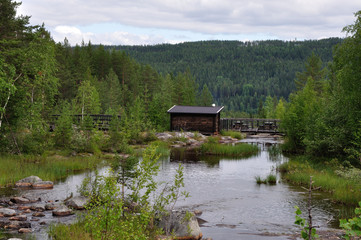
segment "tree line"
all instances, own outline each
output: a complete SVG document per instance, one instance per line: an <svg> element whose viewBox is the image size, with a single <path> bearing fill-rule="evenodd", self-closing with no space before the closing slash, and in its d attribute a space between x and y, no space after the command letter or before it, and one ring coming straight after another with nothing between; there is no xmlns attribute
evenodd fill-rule
<svg viewBox="0 0 361 240"><path fill-rule="evenodd" d="M44 25L40 26L33 26L29 24L29 16L17 16L16 11L20 3L10 0L1 0L0 37L0 145L1 151L10 152L31 152L46 148L48 143L64 145L65 139L70 135L64 132L55 134L59 139L52 141L43 141L53 137L49 135L49 122L54 114L66 115L81 114L84 130L87 126L87 115L103 113L123 116L123 126L126 122L129 128L140 132L146 129L165 130L169 128L169 118L166 111L174 105L205 105L210 106L213 102L212 95L205 84L200 90L189 70L161 74L149 65L139 63L123 51L112 49L107 49L103 46L94 46L90 42L72 47L66 39L60 43L54 42ZM57 130L71 128L72 119L64 119L61 115Z"/></svg>
<svg viewBox="0 0 361 240"><path fill-rule="evenodd" d="M293 41L284 41L276 40L245 42L237 41L209 41L189 42L177 44L162 44L151 46L107 46L107 48L114 48L124 51L141 63L150 65L160 73L172 73L181 72L188 69L195 78L197 84L200 89L206 84L213 96L216 103L225 106L226 111L245 112L248 116L257 114L261 103L265 103L267 96L274 98L287 100L290 93L296 89L294 81L296 73L304 70L304 62L313 52L320 57L325 67L332 59L332 48L343 41L339 37L319 40Z"/></svg>
<svg viewBox="0 0 361 240"><path fill-rule="evenodd" d="M347 36L340 45L336 46L333 56L333 61L327 67L323 67L321 58L315 54L312 54L305 63L305 70L296 76L297 91L290 95L289 102L282 120L283 127L287 134L287 140L285 147L288 151L297 152L305 152L314 156L327 157L335 158L340 157L353 163L360 164L361 158L361 69L361 51L360 47L361 39L361 10L355 14L356 19L353 25L346 26L343 30Z"/></svg>

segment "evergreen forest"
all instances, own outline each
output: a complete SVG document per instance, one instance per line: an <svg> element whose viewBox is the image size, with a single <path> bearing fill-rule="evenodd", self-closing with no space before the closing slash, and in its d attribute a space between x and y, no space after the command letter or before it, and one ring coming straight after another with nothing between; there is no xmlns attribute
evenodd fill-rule
<svg viewBox="0 0 361 240"><path fill-rule="evenodd" d="M325 67L332 59L333 47L343 40L339 38L330 38L319 40L293 41L284 41L276 40L245 42L237 41L211 41L189 42L174 45L168 44L163 44L152 46L108 46L107 49L116 49L124 51L141 63L150 65L160 73L173 73L188 71L195 77L198 89L202 89L205 85L209 89L217 105L225 106L227 111L243 112L254 116L258 112L260 105L265 102L267 96L274 98L287 100L290 93L296 89L294 80L297 72L304 72L304 62L313 53L320 57Z"/></svg>
<svg viewBox="0 0 361 240"><path fill-rule="evenodd" d="M166 44L151 46L112 46L94 45L89 42L71 47L67 39L59 43L54 41L44 25L34 26L29 24L29 16L17 16L16 11L20 3L9 0L2 0L0 26L0 151L14 153L41 152L50 147L72 146L82 150L101 145L98 150L111 149L121 151L123 145L118 143L139 142L143 132L169 130L168 109L175 104L209 106L213 103L226 106L224 116L252 116L281 118L288 140L289 151L297 150L309 152L316 155L328 155L339 154L350 157L354 160L360 159L361 80L360 67L361 42L360 12L355 14L355 24L344 27L346 39L332 38L321 40L297 41L260 41L250 42L228 41L205 41L172 45ZM113 132L109 140L89 133L91 122L88 118L88 114L107 114L120 117L120 122L114 121ZM80 128L72 127L74 114L82 115ZM49 122L55 122L57 129L53 134L49 132Z"/></svg>

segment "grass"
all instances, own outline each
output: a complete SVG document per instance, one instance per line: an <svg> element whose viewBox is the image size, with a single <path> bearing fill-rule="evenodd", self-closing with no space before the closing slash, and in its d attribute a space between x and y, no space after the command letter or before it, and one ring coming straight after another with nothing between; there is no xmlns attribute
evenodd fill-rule
<svg viewBox="0 0 361 240"><path fill-rule="evenodd" d="M221 130L221 135L225 136L229 136L233 138L240 139L238 140L245 138L245 134L240 133L242 132L236 131L229 131Z"/></svg>
<svg viewBox="0 0 361 240"><path fill-rule="evenodd" d="M49 236L50 236L54 239L63 240L71 239L86 240L92 240L91 234L85 230L85 226L84 222L80 221L78 221L74 223L69 225L65 224L54 224L50 225L48 232Z"/></svg>
<svg viewBox="0 0 361 240"><path fill-rule="evenodd" d="M259 150L257 146L243 143L234 145L228 145L210 142L206 143L204 143L199 149L200 153L204 154L217 155L225 156L242 157L248 157L258 153Z"/></svg>
<svg viewBox="0 0 361 240"><path fill-rule="evenodd" d="M104 159L96 156L82 157L63 157L58 155L48 156L23 156L9 155L0 157L0 186L5 186L14 184L17 181L23 178L33 175L39 176L42 180L54 181L65 177L74 172L89 169L93 169L100 164L104 164Z"/></svg>
<svg viewBox="0 0 361 240"><path fill-rule="evenodd" d="M282 178L288 181L304 186L308 186L310 180L310 176L312 176L314 188L319 188L323 191L332 193L333 200L337 202L349 205L357 205L361 198L361 184L360 179L348 178L347 177L336 173L342 169L345 173L353 169L351 168L344 169L342 165L329 162L314 162L308 161L308 159L304 157L299 157L277 167L282 174Z"/></svg>
<svg viewBox="0 0 361 240"><path fill-rule="evenodd" d="M273 185L277 183L277 176L273 174L269 174L266 178L262 178L259 176L255 176L256 183L259 184L268 184Z"/></svg>

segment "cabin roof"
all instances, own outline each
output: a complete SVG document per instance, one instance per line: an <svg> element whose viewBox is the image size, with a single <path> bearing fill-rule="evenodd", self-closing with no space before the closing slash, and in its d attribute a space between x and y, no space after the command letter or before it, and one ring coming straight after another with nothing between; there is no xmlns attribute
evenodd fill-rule
<svg viewBox="0 0 361 240"><path fill-rule="evenodd" d="M166 112L171 113L181 113L200 114L217 114L225 107L223 106L214 106L209 107L197 106L183 106L175 105Z"/></svg>

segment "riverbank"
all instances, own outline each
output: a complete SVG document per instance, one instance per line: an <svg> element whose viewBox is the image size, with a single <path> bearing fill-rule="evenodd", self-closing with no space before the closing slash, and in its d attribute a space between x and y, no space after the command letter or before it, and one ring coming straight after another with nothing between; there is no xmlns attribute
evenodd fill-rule
<svg viewBox="0 0 361 240"><path fill-rule="evenodd" d="M339 203L353 206L357 206L359 201L361 200L361 170L346 162L342 164L335 159L331 160L319 159L313 159L307 156L298 156L294 157L291 157L289 161L284 163L278 167L278 170L281 174L283 180L304 186L309 186L310 176L312 176L313 182L313 187L323 191L331 193L332 201Z"/></svg>

